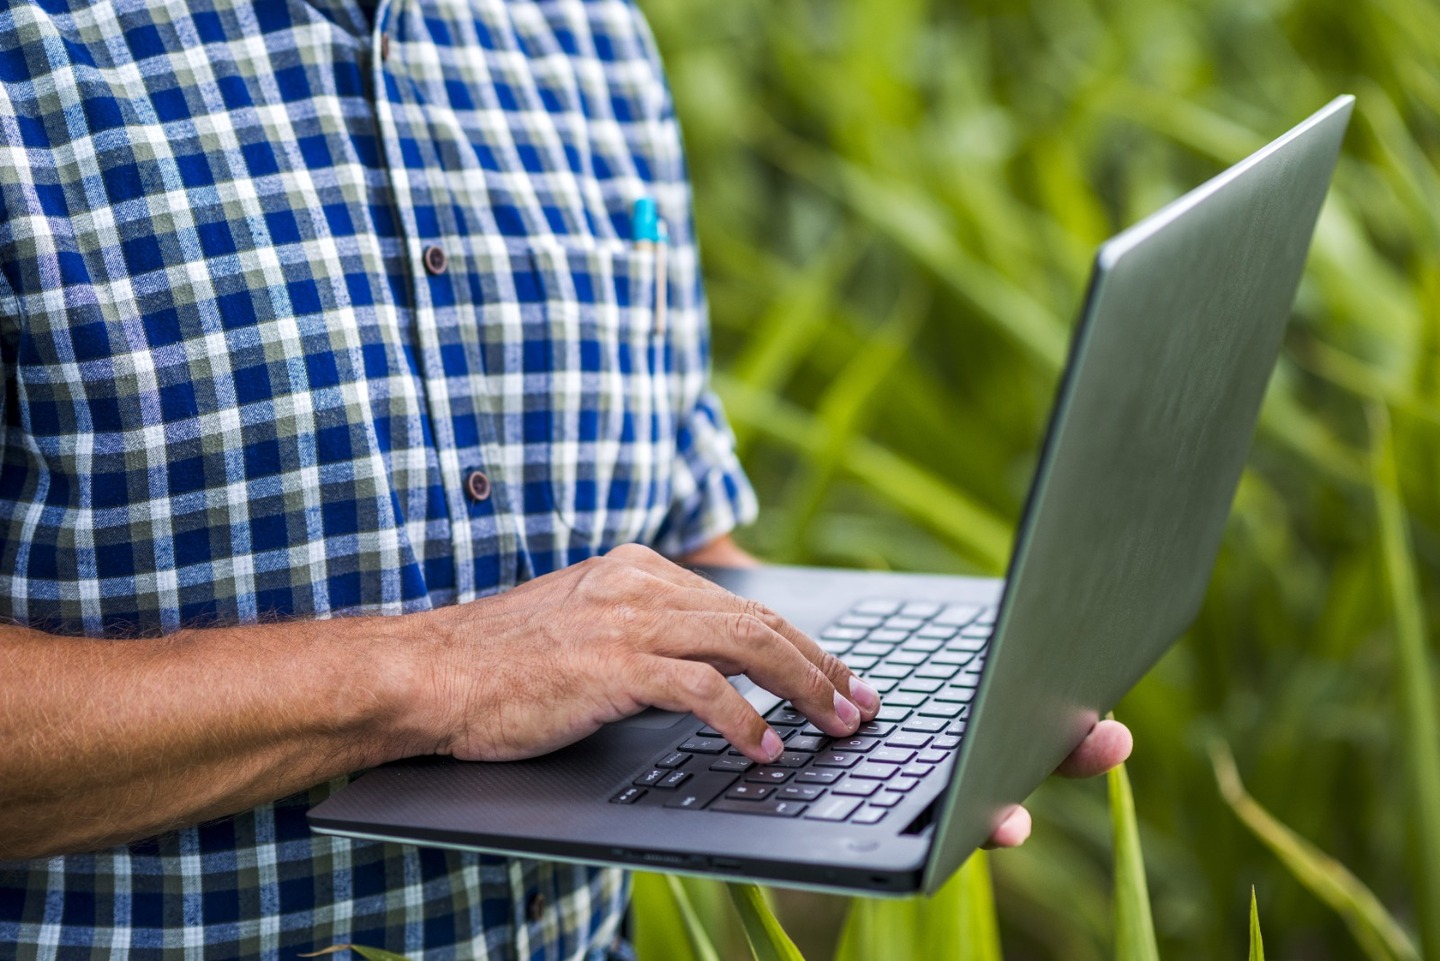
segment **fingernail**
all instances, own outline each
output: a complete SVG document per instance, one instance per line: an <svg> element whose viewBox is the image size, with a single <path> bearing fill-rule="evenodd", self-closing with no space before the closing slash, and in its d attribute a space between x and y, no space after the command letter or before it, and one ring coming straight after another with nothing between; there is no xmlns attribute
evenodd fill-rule
<svg viewBox="0 0 1440 961"><path fill-rule="evenodd" d="M878 711L880 707L880 698L878 692L872 687L857 677L852 677L850 683L850 692L851 698L862 710L872 713Z"/></svg>
<svg viewBox="0 0 1440 961"><path fill-rule="evenodd" d="M834 696L834 704L837 715L846 726L853 729L858 726L861 720L860 712L856 705L846 698L837 690Z"/></svg>
<svg viewBox="0 0 1440 961"><path fill-rule="evenodd" d="M760 741L762 750L772 762L782 754L784 749L782 740L774 730L768 728Z"/></svg>

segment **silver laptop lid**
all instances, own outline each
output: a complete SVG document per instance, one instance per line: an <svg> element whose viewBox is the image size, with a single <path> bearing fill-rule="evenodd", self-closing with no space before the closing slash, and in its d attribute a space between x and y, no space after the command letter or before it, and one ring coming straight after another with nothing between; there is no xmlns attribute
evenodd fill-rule
<svg viewBox="0 0 1440 961"><path fill-rule="evenodd" d="M941 814L923 885L934 892L991 833L1010 806L1024 799L1192 622L1202 602L1318 217L1354 102L1344 95L1268 146L1101 246L1016 542L988 661Z"/></svg>

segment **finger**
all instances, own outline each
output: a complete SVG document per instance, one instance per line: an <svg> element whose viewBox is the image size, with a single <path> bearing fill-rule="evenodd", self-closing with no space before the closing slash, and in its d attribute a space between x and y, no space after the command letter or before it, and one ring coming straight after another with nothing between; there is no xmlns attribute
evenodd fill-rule
<svg viewBox="0 0 1440 961"><path fill-rule="evenodd" d="M687 611L673 613L663 626L664 642L654 653L704 662L727 674L743 673L767 690L790 700L798 710L829 735L841 737L853 734L863 719L860 710L836 689L828 676L806 658L795 646L760 620L750 615Z"/></svg>
<svg viewBox="0 0 1440 961"><path fill-rule="evenodd" d="M1029 812L1022 806L1016 806L1008 814L1002 823L996 829L987 843L982 846L988 849L1019 847L1029 836L1032 829L1032 821Z"/></svg>
<svg viewBox="0 0 1440 961"><path fill-rule="evenodd" d="M788 643L828 678L833 691L837 691L852 706L856 707L862 720L873 719L881 707L879 692L859 678L838 658L826 652L811 638L780 615L759 602L736 595L644 548L623 552L618 547L610 554L628 563L633 560L637 568L662 580L671 587L656 600L667 607L690 611L730 611L755 619ZM832 704L833 696L822 698L813 706L822 713L833 706L848 718L849 710L845 705ZM797 703L797 707L820 726L825 727L805 705ZM783 696L790 696L755 677L756 682Z"/></svg>
<svg viewBox="0 0 1440 961"><path fill-rule="evenodd" d="M1117 766L1128 758L1133 748L1133 737L1128 728L1119 722L1109 719L1101 719L1091 730L1084 740L1057 768L1057 773L1066 777L1080 778L1097 776Z"/></svg>
<svg viewBox="0 0 1440 961"><path fill-rule="evenodd" d="M667 710L693 713L718 732L749 759L762 764L771 763L783 752L783 743L778 735L744 698L713 668L699 662L648 656L638 659L641 669L633 696L643 703Z"/></svg>

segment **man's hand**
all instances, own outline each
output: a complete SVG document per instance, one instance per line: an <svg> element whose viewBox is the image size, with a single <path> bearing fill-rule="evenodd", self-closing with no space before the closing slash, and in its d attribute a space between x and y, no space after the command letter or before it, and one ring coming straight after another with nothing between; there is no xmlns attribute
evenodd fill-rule
<svg viewBox="0 0 1440 961"><path fill-rule="evenodd" d="M818 727L834 736L848 736L879 710L878 694L814 641L758 602L743 599L639 545L624 545L611 552L539 578L502 595L425 614L417 629L431 632L443 652L431 661L431 696L424 698L425 725L436 736L426 749L468 760L506 760L540 755L580 739L602 726L651 706L695 714L759 764L775 760L784 748L778 735L725 678L742 672L768 690L788 699Z"/></svg>

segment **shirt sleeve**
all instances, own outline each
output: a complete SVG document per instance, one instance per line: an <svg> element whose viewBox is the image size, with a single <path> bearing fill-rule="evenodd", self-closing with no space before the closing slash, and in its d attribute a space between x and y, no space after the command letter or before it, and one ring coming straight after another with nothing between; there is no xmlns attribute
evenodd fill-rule
<svg viewBox="0 0 1440 961"><path fill-rule="evenodd" d="M667 556L678 557L697 549L740 526L752 522L758 513L758 503L752 487L736 455L734 438L718 398L707 386L677 424L676 455L672 479L672 504L657 538L656 549Z"/></svg>

